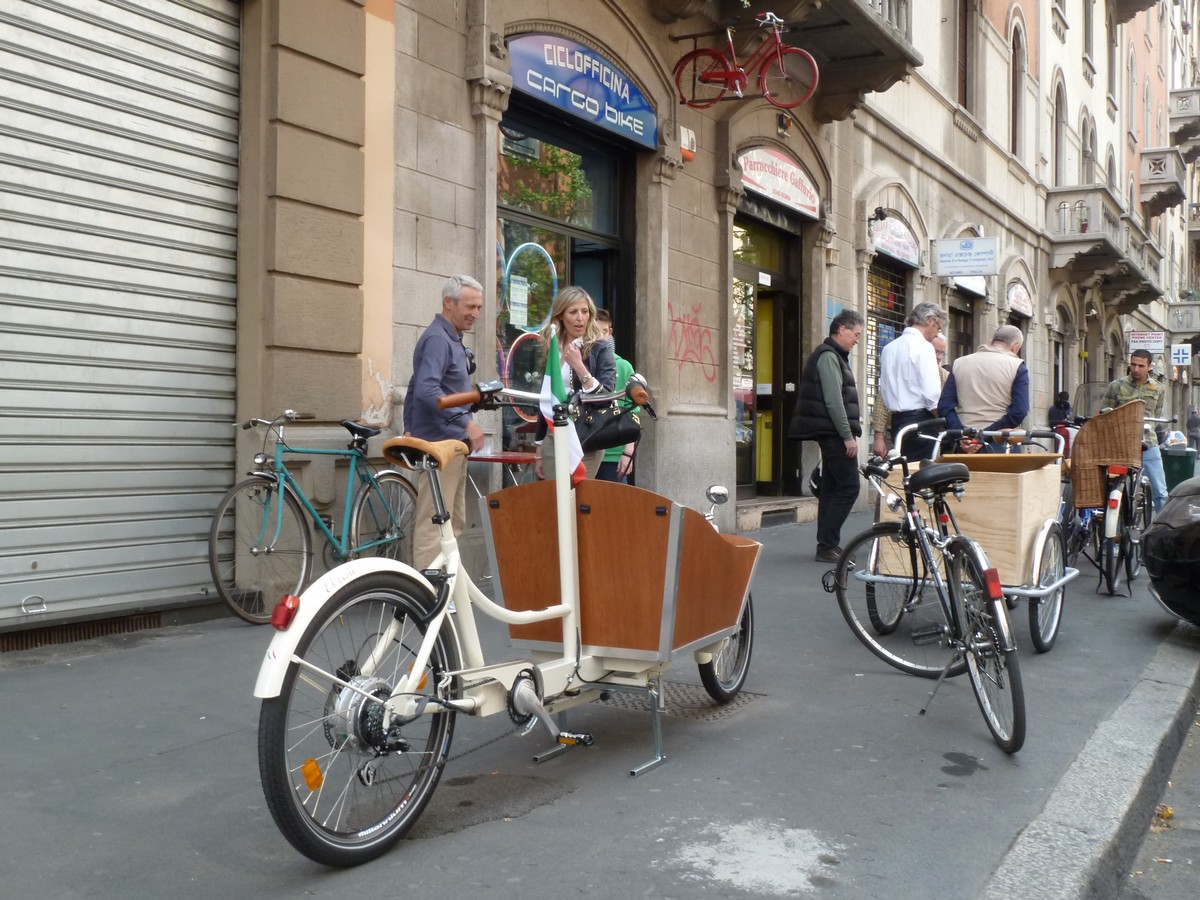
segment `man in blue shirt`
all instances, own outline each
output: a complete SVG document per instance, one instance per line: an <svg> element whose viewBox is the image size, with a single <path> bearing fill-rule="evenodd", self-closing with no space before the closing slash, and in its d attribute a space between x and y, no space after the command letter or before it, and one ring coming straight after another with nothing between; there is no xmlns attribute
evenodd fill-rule
<svg viewBox="0 0 1200 900"><path fill-rule="evenodd" d="M437 406L439 397L471 389L475 364L472 352L463 345L462 336L472 328L482 313L483 289L479 282L470 276L456 275L448 279L442 288L442 310L422 334L414 348L412 376L403 402L404 433L426 441L461 440L474 452L483 449L484 437L482 430L464 406L440 411ZM418 570L428 567L440 552L438 527L433 524L434 506L427 478L421 477L418 484L418 499L415 513L413 563ZM455 533L459 535L464 524L467 459L462 455L440 472L442 491Z"/></svg>

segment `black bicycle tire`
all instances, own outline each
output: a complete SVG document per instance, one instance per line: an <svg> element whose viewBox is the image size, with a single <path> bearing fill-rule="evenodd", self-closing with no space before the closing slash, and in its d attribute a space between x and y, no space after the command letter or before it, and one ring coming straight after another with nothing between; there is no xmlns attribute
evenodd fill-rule
<svg viewBox="0 0 1200 900"><path fill-rule="evenodd" d="M405 509L400 511L389 510L388 522L401 521L403 534L395 536L393 540L362 552L357 549L363 545L363 523L367 504L375 494L371 484L362 484L354 496L351 520L351 535L348 541L350 552L356 556L384 557L411 565L417 494L416 488L404 475L393 470L384 470L374 474L376 482L381 486L392 484L400 488L406 499ZM379 517L371 515L373 521Z"/></svg>
<svg viewBox="0 0 1200 900"><path fill-rule="evenodd" d="M701 682L712 699L722 704L732 701L740 692L746 680L753 650L754 636L754 620L752 598L748 593L744 610L739 620L738 629L721 651L722 657L697 665ZM733 662L726 675L725 654L733 655Z"/></svg>
<svg viewBox="0 0 1200 900"><path fill-rule="evenodd" d="M907 589L905 600L907 623L904 629L893 628L884 633L872 633L871 616L865 604L867 581L863 585L863 609L856 609L857 602L849 594L853 574L850 567L860 568L857 557L868 561L865 565L872 569L879 568L879 552L875 541L887 541L902 547L905 554L909 553L901 522L879 522L848 541L835 570L835 592L842 615L854 636L877 657L898 670L920 677L938 678L945 667L946 654L942 653L936 663L931 649L929 659L922 661L911 659L907 646L933 646L935 642L941 651L940 641L918 644L913 639L913 632L938 627L948 631L945 616L928 574L918 583L917 575L913 574L914 586ZM960 661L952 665L947 675L952 678L966 671L964 662ZM908 562L900 559L899 564L911 570L911 555ZM933 591L932 596L917 598L927 590ZM870 572L868 577L878 577L883 571ZM873 602L879 604L877 583ZM892 582L897 587L903 582Z"/></svg>
<svg viewBox="0 0 1200 900"><path fill-rule="evenodd" d="M1007 610L1002 600L992 599L987 591L986 563L965 538L958 538L947 552L951 569L950 588L956 612L970 682L985 723L997 745L1007 754L1017 753L1023 745L1026 734L1025 700L1017 651L1002 647L1000 635L1007 631ZM1001 722L1001 703L1007 704L1012 722ZM964 593L964 577L958 573L965 569L972 589Z"/></svg>
<svg viewBox="0 0 1200 900"><path fill-rule="evenodd" d="M251 603L247 590L240 590L235 593L225 570L229 564L227 555L222 552L222 541L227 540L225 516L231 505L235 504L238 496L252 489L261 489L273 495L278 493L278 482L274 477L264 476L245 479L232 487L222 498L214 511L209 533L209 561L210 573L217 593L235 615L250 624L260 625L269 622L278 596L267 596L263 590L257 590L259 603ZM312 546L311 533L299 502L286 486L283 493L285 513L294 522L301 545L299 552L301 567L296 579L280 585L281 593L299 594L312 574ZM238 530L235 510L232 526L236 543ZM237 551L235 546L233 561L236 566Z"/></svg>
<svg viewBox="0 0 1200 900"><path fill-rule="evenodd" d="M279 696L262 700L258 744L260 776L269 811L284 837L305 856L324 865L346 867L371 861L391 849L416 823L436 788L449 755L456 715L451 709L424 713L400 731L411 727L414 741L407 749L380 752L364 745L363 736L374 724L367 708L333 678L349 681L360 677L359 659L364 662L390 616L410 626L380 654L378 686L362 675L362 689L387 691L385 675L402 675L428 625L427 613L434 600L427 587L410 578L378 571L349 582L327 600L298 643L294 654L308 663L300 680L301 664L290 663ZM435 642L426 691L432 692L446 673L460 669L458 646L446 625ZM361 794L363 804L379 810L351 823ZM327 807L321 793L326 782L337 785ZM364 781L360 773L375 764L378 780ZM456 677L448 689L457 698L461 686ZM361 606L378 604L380 612L369 607L360 615ZM306 759L316 766L315 774L308 772ZM374 802L385 792L389 796L380 803Z"/></svg>
<svg viewBox="0 0 1200 900"><path fill-rule="evenodd" d="M1132 582L1140 575L1144 560L1141 545L1142 536L1153 521L1154 512L1149 483L1139 482L1135 490L1130 519L1129 546L1125 569L1127 581Z"/></svg>
<svg viewBox="0 0 1200 900"><path fill-rule="evenodd" d="M1065 586L1059 588L1050 596L1029 599L1028 603L1031 640L1038 653L1048 652L1056 641L1061 625L1065 596ZM1060 579L1064 573L1066 553L1063 532L1060 523L1054 522L1046 534L1038 567L1039 577L1036 587L1041 588Z"/></svg>

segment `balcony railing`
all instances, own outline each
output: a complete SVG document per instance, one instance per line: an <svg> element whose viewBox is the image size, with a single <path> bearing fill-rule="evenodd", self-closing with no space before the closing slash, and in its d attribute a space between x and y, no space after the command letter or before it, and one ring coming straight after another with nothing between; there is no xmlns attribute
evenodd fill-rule
<svg viewBox="0 0 1200 900"><path fill-rule="evenodd" d="M1186 168L1182 154L1176 148L1155 148L1143 150L1139 155L1140 179L1140 202L1144 205L1146 215L1151 218L1183 203L1186 196Z"/></svg>
<svg viewBox="0 0 1200 900"><path fill-rule="evenodd" d="M1200 135L1200 85L1170 90L1169 99L1169 125L1172 145L1178 145Z"/></svg>
<svg viewBox="0 0 1200 900"><path fill-rule="evenodd" d="M1115 249L1121 245L1121 204L1108 188L1102 185L1086 185L1048 189L1048 225L1052 239L1070 241L1079 240L1093 243L1106 238Z"/></svg>
<svg viewBox="0 0 1200 900"><path fill-rule="evenodd" d="M911 5L909 0L868 0L868 4L877 12L882 19L898 31L906 40L911 42Z"/></svg>

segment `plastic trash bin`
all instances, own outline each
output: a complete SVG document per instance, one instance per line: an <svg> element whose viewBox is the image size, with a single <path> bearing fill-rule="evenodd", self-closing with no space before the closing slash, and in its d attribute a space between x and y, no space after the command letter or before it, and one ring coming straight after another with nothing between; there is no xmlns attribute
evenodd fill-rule
<svg viewBox="0 0 1200 900"><path fill-rule="evenodd" d="M1195 462L1197 451L1192 448L1177 447L1167 448L1163 447L1162 452L1166 484L1168 493L1178 485L1194 476Z"/></svg>

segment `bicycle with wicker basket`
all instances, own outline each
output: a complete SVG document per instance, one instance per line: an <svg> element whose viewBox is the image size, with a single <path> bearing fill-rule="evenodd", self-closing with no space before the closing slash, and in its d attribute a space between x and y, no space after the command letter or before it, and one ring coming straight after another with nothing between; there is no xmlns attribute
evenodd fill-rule
<svg viewBox="0 0 1200 900"><path fill-rule="evenodd" d="M721 101L731 92L739 99L747 99L746 91L751 73L757 72L757 82L761 96L777 108L790 109L800 106L813 96L819 81L818 66L813 56L803 49L785 44L781 37L786 23L771 11L756 15L759 28L768 27L770 31L744 62L739 61L734 43L735 25L725 27L726 43L724 51L712 48L697 48L684 55L675 66L674 77L681 103L696 109L706 109ZM709 33L682 35L678 39L705 37Z"/></svg>
<svg viewBox="0 0 1200 900"><path fill-rule="evenodd" d="M1081 555L1099 569L1099 584L1103 584L1110 595L1115 595L1122 585L1122 573L1126 587L1141 571L1140 535L1149 525L1153 515L1149 486L1141 474L1143 429L1146 422L1160 421L1144 417L1145 403L1136 400L1082 421L1071 446L1069 502L1064 502L1063 527L1066 536L1068 565L1073 565Z"/></svg>

